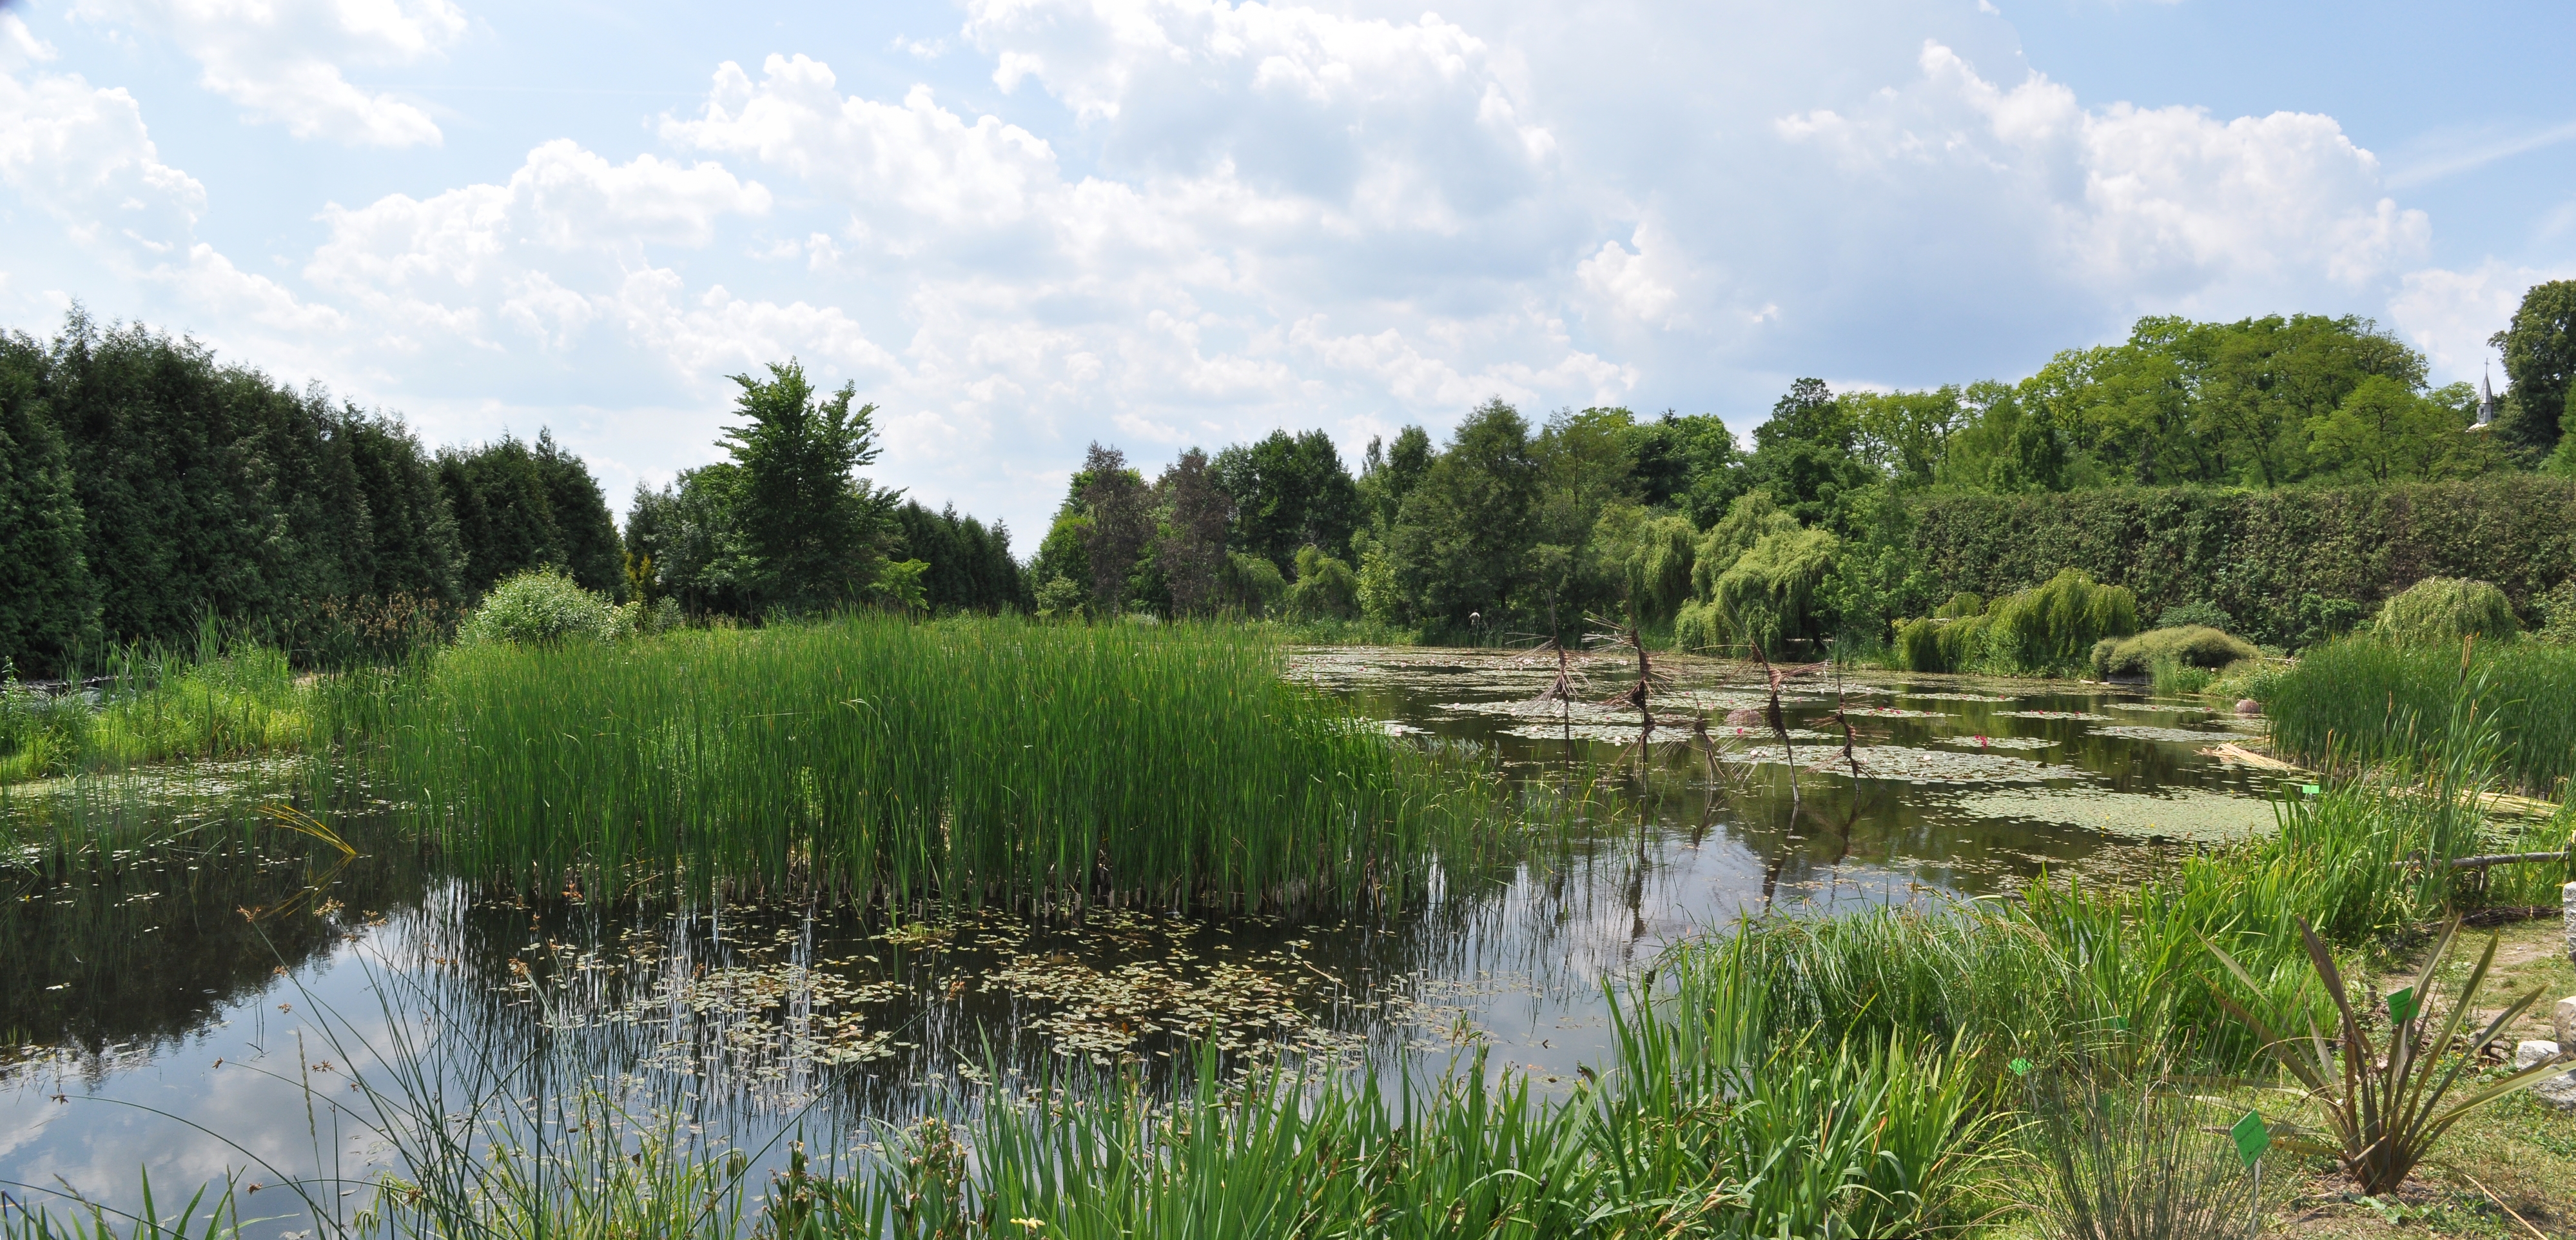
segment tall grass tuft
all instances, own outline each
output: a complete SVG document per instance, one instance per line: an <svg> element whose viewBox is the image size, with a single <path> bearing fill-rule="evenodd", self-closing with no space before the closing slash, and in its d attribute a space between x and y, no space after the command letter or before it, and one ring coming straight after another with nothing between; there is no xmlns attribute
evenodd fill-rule
<svg viewBox="0 0 2576 1240"><path fill-rule="evenodd" d="M1006 619L911 624L875 616L811 624L677 633L624 644L461 645L395 682L341 698L341 722L380 781L400 790L440 845L476 865L552 889L569 874L608 881L635 866L774 889L802 886L855 901L988 903L1063 913L1100 900L1216 909L1394 900L1439 861L1464 862L1498 834L1479 824L1493 793L1474 772L1401 746L1319 694L1281 680L1279 648L1237 628L1029 625Z"/></svg>

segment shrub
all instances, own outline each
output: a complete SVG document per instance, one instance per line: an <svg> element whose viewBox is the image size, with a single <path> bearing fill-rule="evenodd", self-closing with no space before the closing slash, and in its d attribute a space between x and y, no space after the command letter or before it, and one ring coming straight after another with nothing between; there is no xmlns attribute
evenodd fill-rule
<svg viewBox="0 0 2576 1240"><path fill-rule="evenodd" d="M2226 631L2235 628L2235 621L2225 610L2214 603L2203 600L2194 600L2167 607L2159 616L2156 628L2163 629L2196 626Z"/></svg>
<svg viewBox="0 0 2576 1240"><path fill-rule="evenodd" d="M2376 633L2396 642L2453 645L2470 636L2497 638L2513 636L2520 628L2506 594L2488 582L2434 576L2420 581L2388 600L2374 624Z"/></svg>
<svg viewBox="0 0 2576 1240"><path fill-rule="evenodd" d="M2065 569L2043 586L1997 599L1989 612L1992 630L1988 640L1990 655L2013 669L2029 673L2063 674L2086 666L2097 643L2106 637L2125 637L2138 631L2136 595L2124 587L2099 585L2083 570Z"/></svg>
<svg viewBox="0 0 2576 1240"><path fill-rule="evenodd" d="M2211 671L2260 656L2254 645L2211 626L2163 627L2125 638L2105 638L2096 644L2092 660L2094 672L2101 676L2147 676L2161 660L2183 667Z"/></svg>
<svg viewBox="0 0 2576 1240"><path fill-rule="evenodd" d="M632 634L635 617L614 607L602 596L582 588L558 569L540 569L520 573L500 581L459 628L460 643L551 644L576 640L607 642Z"/></svg>
<svg viewBox="0 0 2576 1240"><path fill-rule="evenodd" d="M1934 612L1934 617L1940 619L1958 619L1983 615L1986 610L1986 600L1980 595L1971 592L1961 591L1954 594Z"/></svg>
<svg viewBox="0 0 2576 1240"><path fill-rule="evenodd" d="M2576 644L2576 578L2571 578L2552 589L2535 601L2535 610L2539 613L2541 624L2533 633L2539 640L2562 645Z"/></svg>

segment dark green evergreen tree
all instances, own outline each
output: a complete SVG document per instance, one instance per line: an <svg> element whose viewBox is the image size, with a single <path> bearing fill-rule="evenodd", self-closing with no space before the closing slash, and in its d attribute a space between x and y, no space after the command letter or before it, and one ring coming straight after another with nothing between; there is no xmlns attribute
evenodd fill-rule
<svg viewBox="0 0 2576 1240"><path fill-rule="evenodd" d="M622 600L625 593L623 553L617 527L602 490L582 460L558 446L548 430L541 430L533 455L560 542L564 565L572 579L586 588Z"/></svg>
<svg viewBox="0 0 2576 1240"><path fill-rule="evenodd" d="M0 335L0 657L25 677L57 673L79 647L97 636L98 595L86 565L84 524L75 491L69 455L42 396L46 359L42 346L23 335Z"/></svg>

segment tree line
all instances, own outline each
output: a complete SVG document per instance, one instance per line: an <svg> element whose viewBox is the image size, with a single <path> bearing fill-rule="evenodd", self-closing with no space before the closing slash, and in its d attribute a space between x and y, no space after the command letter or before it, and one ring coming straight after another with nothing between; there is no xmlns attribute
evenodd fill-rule
<svg viewBox="0 0 2576 1240"><path fill-rule="evenodd" d="M676 487L641 488L623 533L588 465L541 430L536 437L430 449L397 418L289 385L139 324L102 326L76 306L52 339L0 331L0 677L60 675L113 645L190 643L209 622L286 646L306 664L389 657L452 631L458 615L504 577L535 569L554 570L614 601L682 598L689 610L745 616L885 596L913 605L991 610L1031 606L1004 528L925 509L857 480L855 470L873 456L865 409L847 409L847 393L819 400L792 365L745 389L746 426L727 437L736 460L685 475Z"/></svg>
<svg viewBox="0 0 2576 1240"><path fill-rule="evenodd" d="M1745 443L1713 415L1642 417L1625 408L1564 409L1536 423L1500 399L1476 408L1437 446L1420 426L1369 444L1354 472L1322 432L1282 433L1215 453L1188 449L1150 480L1115 447L1093 444L1028 568L1029 593L1041 615L1261 613L1419 628L1435 640L1503 630L1570 636L1590 619L1634 624L1686 645L1811 649L1830 637L1883 642L1894 620L1928 614L1952 588L1916 534L1924 504L1952 496L2067 496L2178 487L2257 489L2383 486L2534 472L2576 475L2576 281L2533 287L2509 327L2494 338L2511 385L2486 423L2471 385L2428 386L2425 357L2372 322L2354 317L2272 316L2219 324L2151 316L2120 343L2062 352L2030 377L1913 391L1836 393L1819 379L1796 380Z"/></svg>

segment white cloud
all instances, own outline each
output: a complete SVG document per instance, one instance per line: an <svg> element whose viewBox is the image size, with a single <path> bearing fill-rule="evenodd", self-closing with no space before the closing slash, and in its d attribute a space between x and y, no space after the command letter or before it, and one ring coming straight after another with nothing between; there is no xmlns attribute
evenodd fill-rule
<svg viewBox="0 0 2576 1240"><path fill-rule="evenodd" d="M2476 379L2497 356L2487 340L2509 324L2526 291L2534 284L2576 276L2576 267L2536 268L2490 259L2464 272L2432 267L2405 275L2402 290L2390 301L2390 317L2399 332L2426 355L2435 383ZM2500 367L2491 372L2500 387L2504 378Z"/></svg>
<svg viewBox="0 0 2576 1240"><path fill-rule="evenodd" d="M2360 291L2385 283L2426 251L2430 224L2421 211L2402 210L2383 193L2377 158L2354 145L2330 116L2284 112L2222 121L2197 108L2083 107L2070 89L2035 72L2010 89L1995 85L1946 45L1926 43L1919 56L1920 77L1844 113L1824 108L1782 117L1776 127L1785 140L1822 149L1854 180L1894 188L1964 191L2035 227L2062 274L2136 307L2212 313L2322 290Z"/></svg>
<svg viewBox="0 0 2576 1240"><path fill-rule="evenodd" d="M415 65L434 58L465 35L468 19L451 0L76 0L74 13L93 20L115 22L172 39L200 64L202 86L244 107L254 119L282 123L298 138L325 138L351 145L397 147L440 144L442 133L426 109L386 91L368 91L343 76L346 64L377 68Z"/></svg>
<svg viewBox="0 0 2576 1240"><path fill-rule="evenodd" d="M703 247L723 216L763 216L772 205L769 190L708 162L687 165L646 154L618 166L566 139L535 147L505 184L475 184L420 200L396 193L354 210L332 203L322 214L330 235L303 270L305 278L373 311L386 345L406 350L421 349L434 334L487 350L505 347L493 326L507 325L543 350L570 348L595 322L621 322L654 340L673 341L671 322L682 316L648 259L649 246ZM640 302L630 302L638 279L657 291Z"/></svg>

